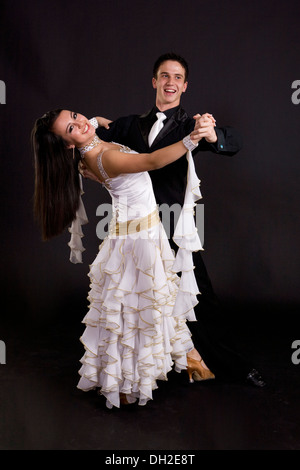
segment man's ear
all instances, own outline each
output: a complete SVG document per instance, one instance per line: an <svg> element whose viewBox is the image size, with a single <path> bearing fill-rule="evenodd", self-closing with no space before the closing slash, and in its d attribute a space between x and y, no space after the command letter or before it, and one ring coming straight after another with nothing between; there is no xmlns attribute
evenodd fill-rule
<svg viewBox="0 0 300 470"><path fill-rule="evenodd" d="M184 84L183 91L184 93L186 91L188 84L187 80Z"/></svg>
<svg viewBox="0 0 300 470"><path fill-rule="evenodd" d="M153 76L152 81L152 85L155 90L157 88L156 84L156 80Z"/></svg>

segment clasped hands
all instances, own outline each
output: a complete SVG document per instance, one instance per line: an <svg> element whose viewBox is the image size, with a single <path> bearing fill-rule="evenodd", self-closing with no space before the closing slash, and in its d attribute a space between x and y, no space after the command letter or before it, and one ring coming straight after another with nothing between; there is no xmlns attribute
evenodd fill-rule
<svg viewBox="0 0 300 470"><path fill-rule="evenodd" d="M196 114L193 118L195 121L195 125L194 129L190 135L192 140L200 141L203 137L208 143L213 143L217 142L217 135L215 131L216 121L212 115L208 113L202 114L204 115Z"/></svg>

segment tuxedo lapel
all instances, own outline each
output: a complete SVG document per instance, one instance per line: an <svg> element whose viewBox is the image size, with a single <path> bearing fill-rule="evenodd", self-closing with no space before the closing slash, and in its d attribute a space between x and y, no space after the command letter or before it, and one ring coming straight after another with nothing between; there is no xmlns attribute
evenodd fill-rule
<svg viewBox="0 0 300 470"><path fill-rule="evenodd" d="M184 110L180 107L166 122L164 126L154 141L152 146L156 145L170 133L180 125L180 123L186 120L188 116ZM148 137L150 130L152 126L153 110L152 110L147 113L141 116L138 121L139 128L145 143L148 147Z"/></svg>
<svg viewBox="0 0 300 470"><path fill-rule="evenodd" d="M148 137L151 127L151 123L152 111L149 111L149 112L139 117L138 121L138 125L142 136L144 141L147 146L148 147L149 147L148 142Z"/></svg>

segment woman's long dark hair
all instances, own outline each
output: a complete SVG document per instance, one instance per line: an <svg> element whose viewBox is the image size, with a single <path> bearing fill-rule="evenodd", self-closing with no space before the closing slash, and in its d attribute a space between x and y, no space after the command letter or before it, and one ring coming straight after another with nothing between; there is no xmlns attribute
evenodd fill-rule
<svg viewBox="0 0 300 470"><path fill-rule="evenodd" d="M37 221L41 228L43 240L47 240L62 233L67 226L75 219L76 213L79 206L80 194L80 187L78 165L80 157L77 149L67 149L66 145L62 137L55 135L51 130L54 123L62 110L58 109L47 113L36 121L32 133L32 142L34 154L35 176L34 207L34 213Z"/></svg>

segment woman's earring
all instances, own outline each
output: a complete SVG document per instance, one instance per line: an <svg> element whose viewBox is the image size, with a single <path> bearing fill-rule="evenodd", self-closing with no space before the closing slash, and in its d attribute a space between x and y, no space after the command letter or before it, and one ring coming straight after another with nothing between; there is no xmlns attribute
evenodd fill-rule
<svg viewBox="0 0 300 470"><path fill-rule="evenodd" d="M73 161L75 158L75 147L73 147Z"/></svg>

